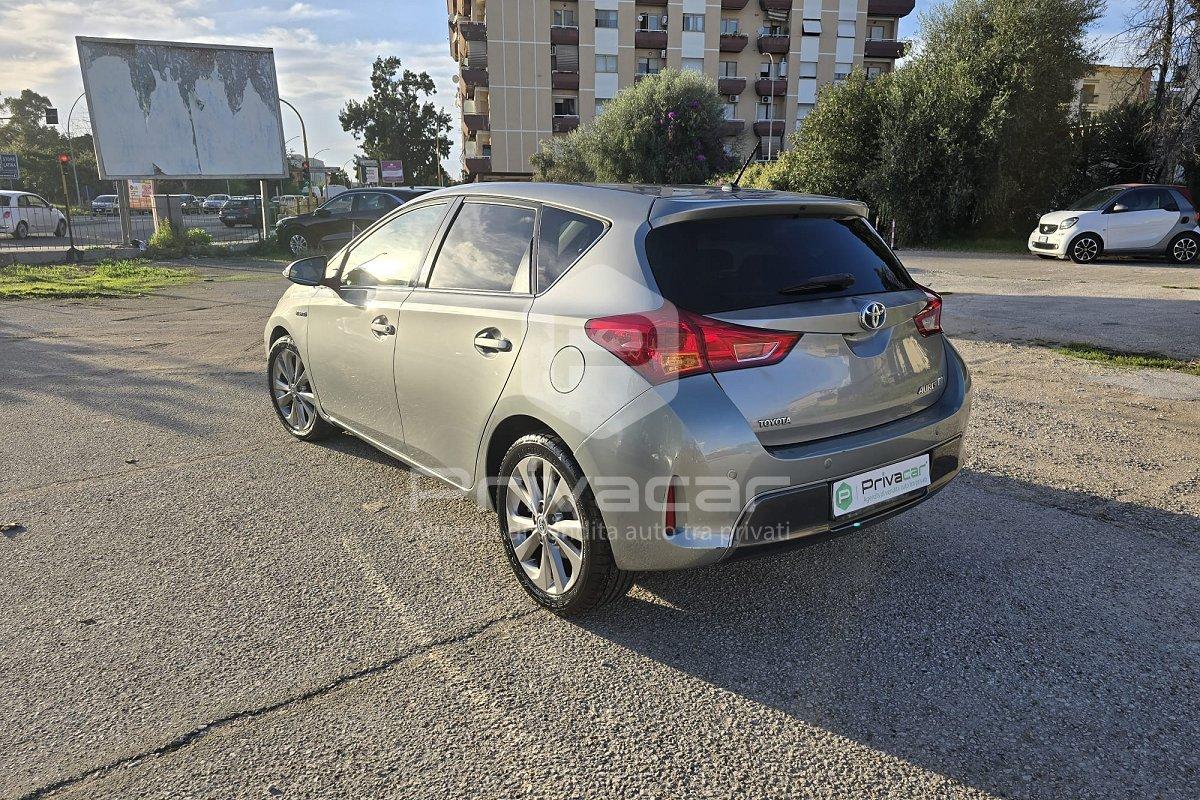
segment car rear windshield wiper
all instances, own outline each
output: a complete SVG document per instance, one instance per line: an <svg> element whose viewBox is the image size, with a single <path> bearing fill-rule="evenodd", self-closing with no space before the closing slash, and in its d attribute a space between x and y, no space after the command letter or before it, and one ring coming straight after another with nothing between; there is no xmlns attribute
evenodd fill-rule
<svg viewBox="0 0 1200 800"><path fill-rule="evenodd" d="M798 294L815 293L823 291L846 289L855 283L855 277L848 273L839 273L812 277L807 281L780 289L779 294Z"/></svg>

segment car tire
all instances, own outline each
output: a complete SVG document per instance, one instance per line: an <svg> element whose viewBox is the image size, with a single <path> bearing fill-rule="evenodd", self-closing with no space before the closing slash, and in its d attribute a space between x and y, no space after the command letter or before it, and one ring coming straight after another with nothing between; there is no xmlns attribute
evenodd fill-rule
<svg viewBox="0 0 1200 800"><path fill-rule="evenodd" d="M1167 252L1168 257L1174 264L1189 264L1195 262L1200 255L1200 237L1192 233L1183 233L1173 240Z"/></svg>
<svg viewBox="0 0 1200 800"><path fill-rule="evenodd" d="M286 335L279 338L270 348L267 363L267 384L273 407L280 421L292 436L305 441L314 441L326 438L338 430L321 415L307 371L300 354L291 337Z"/></svg>
<svg viewBox="0 0 1200 800"><path fill-rule="evenodd" d="M23 221L18 223L13 233L13 238L18 240L26 238L28 235L28 226L26 222Z"/></svg>
<svg viewBox="0 0 1200 800"><path fill-rule="evenodd" d="M313 248L306 235L300 231L294 230L287 230L280 238L285 243L288 250L293 256L301 257L311 252Z"/></svg>
<svg viewBox="0 0 1200 800"><path fill-rule="evenodd" d="M502 540L510 565L522 587L539 605L561 616L575 616L624 597L631 586L636 573L617 567L602 516L580 467L562 442L547 433L523 436L510 447L501 464L496 495L496 506ZM541 494L547 486L547 467L551 472L550 492L552 504L549 508Z"/></svg>
<svg viewBox="0 0 1200 800"><path fill-rule="evenodd" d="M56 226L54 234L56 237L60 238L66 235L67 229L67 225L65 220L59 220Z"/></svg>
<svg viewBox="0 0 1200 800"><path fill-rule="evenodd" d="M1096 234L1086 233L1074 238L1068 247L1067 252L1072 261L1078 264L1086 264L1094 262L1103 252L1103 244Z"/></svg>

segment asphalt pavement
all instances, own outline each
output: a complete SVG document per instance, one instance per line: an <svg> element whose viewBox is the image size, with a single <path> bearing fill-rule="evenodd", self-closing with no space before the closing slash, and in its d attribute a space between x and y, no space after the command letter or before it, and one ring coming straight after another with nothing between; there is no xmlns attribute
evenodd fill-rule
<svg viewBox="0 0 1200 800"><path fill-rule="evenodd" d="M567 622L534 608L510 574L491 517L347 435L317 445L293 441L273 418L263 378L262 324L285 284L275 263L204 263L205 281L137 299L0 303L0 521L17 525L0 533L0 670L7 690L0 722L0 795L7 797L443 797L1194 798L1200 795L1200 461L1200 377L1146 370L1120 370L1059 356L1036 342L1074 340L1184 353L1197 345L1181 328L1200 307L1200 269L1106 265L1084 270L1030 259L908 253L904 260L946 298L945 324L974 371L977 394L964 474L933 500L880 526L776 556L640 577L627 600L593 616Z"/></svg>

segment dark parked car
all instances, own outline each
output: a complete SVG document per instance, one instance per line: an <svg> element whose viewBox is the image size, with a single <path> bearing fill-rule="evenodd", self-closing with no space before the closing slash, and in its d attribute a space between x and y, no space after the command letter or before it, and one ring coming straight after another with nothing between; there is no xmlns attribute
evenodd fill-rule
<svg viewBox="0 0 1200 800"><path fill-rule="evenodd" d="M256 197L234 197L225 202L218 213L219 219L228 227L233 227L237 225L247 225L256 227L261 224L262 216L261 198Z"/></svg>
<svg viewBox="0 0 1200 800"><path fill-rule="evenodd" d="M336 250L393 209L433 189L426 187L381 188L350 189L330 199L310 213L280 219L276 225L277 240L285 244L292 253L298 255L317 249Z"/></svg>
<svg viewBox="0 0 1200 800"><path fill-rule="evenodd" d="M202 199L192 194L181 194L182 208L183 213L200 213Z"/></svg>

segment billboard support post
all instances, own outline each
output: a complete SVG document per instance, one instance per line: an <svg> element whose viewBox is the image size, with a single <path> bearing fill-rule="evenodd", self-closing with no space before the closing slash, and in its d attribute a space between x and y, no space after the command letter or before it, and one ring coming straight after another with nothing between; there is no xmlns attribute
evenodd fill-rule
<svg viewBox="0 0 1200 800"><path fill-rule="evenodd" d="M132 245L132 226L130 204L130 198L128 181L124 180L119 180L115 182L117 187L117 193L123 243L127 246Z"/></svg>
<svg viewBox="0 0 1200 800"><path fill-rule="evenodd" d="M73 233L73 224L71 215L70 198L64 163L67 158L65 154L59 156L60 173L64 195L66 223L70 245L68 253L69 259L72 263L78 263L79 259L79 252L76 248Z"/></svg>
<svg viewBox="0 0 1200 800"><path fill-rule="evenodd" d="M260 201L261 224L261 239L265 242L268 236L268 187L266 179L259 181L260 185Z"/></svg>

